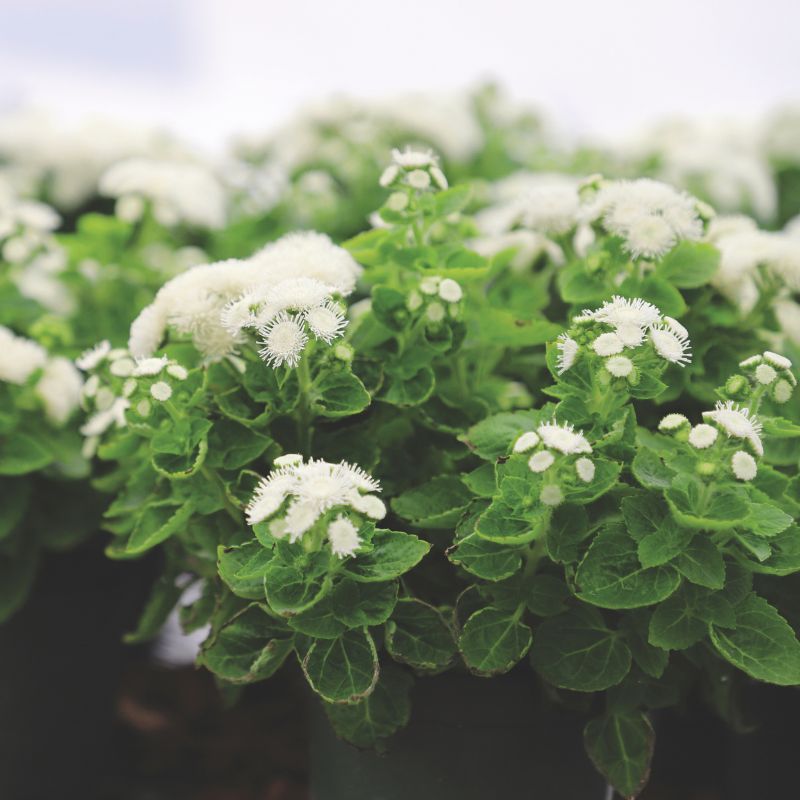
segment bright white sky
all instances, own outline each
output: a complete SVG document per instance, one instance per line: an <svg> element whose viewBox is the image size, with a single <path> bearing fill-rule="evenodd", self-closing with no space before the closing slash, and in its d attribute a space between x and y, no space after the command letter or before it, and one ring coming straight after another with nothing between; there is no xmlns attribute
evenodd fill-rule
<svg viewBox="0 0 800 800"><path fill-rule="evenodd" d="M514 97L541 104L564 130L597 135L622 133L665 113L755 115L784 100L800 101L800 3L796 0L397 0L135 0L0 0L0 110L32 103L71 118L99 112L134 121L165 125L204 145L217 146L229 133L260 130L278 123L302 102L337 91L368 97L406 89L452 89L491 77L505 85Z"/></svg>

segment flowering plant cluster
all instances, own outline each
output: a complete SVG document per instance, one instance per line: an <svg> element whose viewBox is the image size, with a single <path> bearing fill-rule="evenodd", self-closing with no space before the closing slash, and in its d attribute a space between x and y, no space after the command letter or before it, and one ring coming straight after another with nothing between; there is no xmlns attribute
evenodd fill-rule
<svg viewBox="0 0 800 800"><path fill-rule="evenodd" d="M410 719L413 681L453 669L488 678L525 664L552 699L583 710L588 756L623 796L635 797L646 782L655 741L650 712L699 695L736 725L738 687L749 681L800 686L799 616L791 599L800 574L800 409L796 393L800 338L800 248L794 230L768 231L741 214L717 215L711 205L722 181L716 172L674 169L675 186L663 182L667 154L636 179L584 174L599 163L608 175L631 173L597 154L543 155L544 135L530 112L503 108L488 90L464 102L404 116L395 108L350 106L317 109L263 143L241 143L222 165L206 165L171 141L132 144L95 169L93 191L46 159L27 173L33 187L0 171L0 323L0 617L21 606L41 547L64 549L97 526L100 506L109 557L128 561L157 549L163 569L129 641L151 640L177 609L184 631L203 633L197 662L233 689L269 677L285 664L297 664L340 735L360 747L380 746ZM721 205L731 212L753 210L747 202Z"/></svg>

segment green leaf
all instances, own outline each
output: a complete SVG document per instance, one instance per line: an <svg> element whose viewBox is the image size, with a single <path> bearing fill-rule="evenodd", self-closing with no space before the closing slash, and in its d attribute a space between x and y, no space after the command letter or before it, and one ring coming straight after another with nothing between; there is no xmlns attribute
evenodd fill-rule
<svg viewBox="0 0 800 800"><path fill-rule="evenodd" d="M311 607L327 593L329 587L320 577L307 574L305 571L294 565L286 563L274 557L267 565L264 572L264 583L267 601L274 612L284 616L291 616L302 612Z"/></svg>
<svg viewBox="0 0 800 800"><path fill-rule="evenodd" d="M239 546L227 547L219 546L217 566L219 575L234 594L244 598L256 600L263 600L265 596L264 583L264 576L267 566L272 559L274 554L272 550L265 548L259 541L252 541Z"/></svg>
<svg viewBox="0 0 800 800"><path fill-rule="evenodd" d="M695 584L711 589L720 589L724 586L726 573L724 560L721 552L708 535L701 532L695 536L684 551L674 560L673 564L686 579Z"/></svg>
<svg viewBox="0 0 800 800"><path fill-rule="evenodd" d="M644 673L655 679L661 678L667 666L669 658L669 652L653 645L648 642L651 613L646 609L636 609L626 614L622 620L621 629L624 633L626 643L630 649L635 663Z"/></svg>
<svg viewBox="0 0 800 800"><path fill-rule="evenodd" d="M710 625L711 640L720 655L736 667L755 679L779 685L800 685L800 645L789 623L764 599L750 592L735 608L736 624L735 628L721 628L716 625Z"/></svg>
<svg viewBox="0 0 800 800"><path fill-rule="evenodd" d="M198 662L206 667L219 677L233 683L248 683L270 677L283 663L293 648L293 639L285 629L276 625L274 620L259 606L254 604L246 608L220 629L216 636L207 641L198 657Z"/></svg>
<svg viewBox="0 0 800 800"><path fill-rule="evenodd" d="M471 337L488 345L516 348L543 344L556 338L562 330L561 326L543 319L520 319L511 312L504 309L494 308L483 308L480 313L471 320Z"/></svg>
<svg viewBox="0 0 800 800"><path fill-rule="evenodd" d="M755 572L773 575L784 576L800 571L800 527L792 525L783 532L774 537L770 542L772 553L767 559L761 562L747 561L747 568Z"/></svg>
<svg viewBox="0 0 800 800"><path fill-rule="evenodd" d="M570 591L562 579L546 574L535 574L525 582L525 602L529 611L538 616L545 617L553 616L566 610L565 602L570 596Z"/></svg>
<svg viewBox="0 0 800 800"><path fill-rule="evenodd" d="M440 192L434 195L433 201L436 217L445 217L453 213L463 210L469 202L471 194L471 187L466 184L461 184Z"/></svg>
<svg viewBox="0 0 800 800"><path fill-rule="evenodd" d="M3 437L0 441L0 475L21 475L41 469L54 461L55 455L42 441L26 433L17 430L8 437Z"/></svg>
<svg viewBox="0 0 800 800"><path fill-rule="evenodd" d="M366 409L372 399L360 380L349 371L340 370L325 370L313 383L310 392L311 403L315 412L321 416L329 418L339 418L357 414Z"/></svg>
<svg viewBox="0 0 800 800"><path fill-rule="evenodd" d="M384 387L380 395L380 399L387 403L401 407L412 407L420 405L430 398L434 390L436 382L433 370L429 367L425 366L412 375L407 377L403 375L387 374Z"/></svg>
<svg viewBox="0 0 800 800"><path fill-rule="evenodd" d="M718 268L720 257L719 251L711 244L689 241L684 240L676 246L657 264L655 274L671 283L678 288L697 288L707 284Z"/></svg>
<svg viewBox="0 0 800 800"><path fill-rule="evenodd" d="M521 556L518 549L490 541L473 532L459 541L457 545L447 551L448 558L452 562L462 567L473 575L488 581L499 581L516 573L521 567Z"/></svg>
<svg viewBox="0 0 800 800"><path fill-rule="evenodd" d="M670 597L656 607L650 621L648 641L653 645L666 650L681 650L689 647L703 639L707 633L707 624L702 606L707 594L690 584L685 584Z"/></svg>
<svg viewBox="0 0 800 800"><path fill-rule="evenodd" d="M176 582L176 573L172 570L168 570L156 580L135 629L124 636L124 641L129 644L138 644L150 640L160 632L170 613L175 607L186 588Z"/></svg>
<svg viewBox="0 0 800 800"><path fill-rule="evenodd" d="M370 694L377 683L379 672L378 658L373 639L365 629L353 629L344 632L340 637L330 640L315 640L302 661L302 669L311 688L325 700L332 703L354 703Z"/></svg>
<svg viewBox="0 0 800 800"><path fill-rule="evenodd" d="M632 710L608 714L589 722L584 729L584 741L587 752L598 770L623 797L631 799L637 797L648 781L655 742L655 734L647 716L638 711Z"/></svg>
<svg viewBox="0 0 800 800"><path fill-rule="evenodd" d="M623 515L629 535L637 542L637 553L642 567L654 567L667 563L684 551L696 532L691 529L681 527L670 515L666 506L660 496L642 493L624 498L622 504Z"/></svg>
<svg viewBox="0 0 800 800"><path fill-rule="evenodd" d="M332 610L335 617L349 628L362 627L383 624L389 617L397 602L398 584L396 580L383 583L365 583L344 578L336 584L331 595Z"/></svg>
<svg viewBox="0 0 800 800"><path fill-rule="evenodd" d="M407 672L390 663L381 664L379 679L372 693L357 703L348 705L342 704L326 704L325 709L331 723L338 735L357 747L364 748L372 748L407 724L411 714L410 691L413 681Z"/></svg>
<svg viewBox="0 0 800 800"><path fill-rule="evenodd" d="M520 411L518 412L503 412L489 417L474 425L460 438L481 458L492 461L508 452L512 443L516 440L521 433L534 429L539 423L540 414L532 411Z"/></svg>
<svg viewBox="0 0 800 800"><path fill-rule="evenodd" d="M138 520L125 547L126 554L131 555L143 553L181 531L185 528L194 511L192 503L188 502L176 509L174 506L160 505L151 505L144 510Z"/></svg>
<svg viewBox="0 0 800 800"><path fill-rule="evenodd" d="M522 658L531 646L532 638L531 629L519 620L516 614L489 607L480 610L470 616L462 630L458 642L458 646L469 669L478 675L487 676L507 672Z"/></svg>
<svg viewBox="0 0 800 800"><path fill-rule="evenodd" d="M398 601L391 618L386 625L385 645L388 652L395 660L424 671L438 671L445 668L451 663L456 652L456 645L451 630L438 610L424 602L411 598L405 598Z"/></svg>
<svg viewBox="0 0 800 800"><path fill-rule="evenodd" d="M444 475L431 479L422 485L409 490L392 499L391 504L395 513L417 526L433 529L452 529L473 498L471 493L456 475Z"/></svg>
<svg viewBox="0 0 800 800"><path fill-rule="evenodd" d="M9 535L23 519L31 496L32 482L24 478L16 479L10 478L0 482L0 541Z"/></svg>
<svg viewBox="0 0 800 800"><path fill-rule="evenodd" d="M373 549L349 561L342 573L357 581L368 582L378 582L391 580L399 577L414 567L430 550L431 545L413 535L401 532L380 529L375 531L371 543Z"/></svg>
<svg viewBox="0 0 800 800"><path fill-rule="evenodd" d="M220 467L231 470L240 469L247 466L264 453L273 442L270 438L259 433L236 422L223 418L215 422L209 437L210 449L206 462L213 467Z"/></svg>
<svg viewBox="0 0 800 800"><path fill-rule="evenodd" d="M565 504L556 508L547 532L546 545L549 557L557 563L568 564L576 562L579 558L579 546L590 534L587 513L582 507Z"/></svg>
<svg viewBox="0 0 800 800"><path fill-rule="evenodd" d="M613 524L608 526L597 535L578 568L575 578L579 590L577 596L584 601L606 608L615 609L632 608L649 605L664 600L676 590L681 580L677 570L668 565L651 568L642 567L638 557L635 543L622 526Z"/></svg>
<svg viewBox="0 0 800 800"><path fill-rule="evenodd" d="M496 499L490 505L479 517L476 524L476 533L481 537L493 542L508 545L518 545L532 541L545 530L546 523L550 516L549 509L542 506L534 507L524 513L519 511L513 506L501 499ZM506 488L517 479L505 479Z"/></svg>
<svg viewBox="0 0 800 800"><path fill-rule="evenodd" d="M287 618L288 625L294 630L305 635L319 639L335 639L343 633L347 626L335 617L330 595L323 598L306 610Z"/></svg>
<svg viewBox="0 0 800 800"><path fill-rule="evenodd" d="M634 476L643 487L658 490L669 488L675 472L663 463L660 456L651 449L640 446L633 460L631 468Z"/></svg>
<svg viewBox="0 0 800 800"><path fill-rule="evenodd" d="M759 536L766 537L774 537L787 529L794 522L793 518L777 507L766 503L751 503L747 517L740 521L741 525Z"/></svg>
<svg viewBox="0 0 800 800"><path fill-rule="evenodd" d="M676 480L671 488L665 491L664 495L676 520L682 525L693 528L715 530L725 530L739 525L748 515L748 503L739 491L727 487L711 486L706 487L701 481L681 475L680 481Z"/></svg>
<svg viewBox="0 0 800 800"><path fill-rule="evenodd" d="M619 634L607 628L599 611L588 606L580 606L555 617L549 618L537 627L536 635L531 652L531 662L534 668L543 678L556 687L577 691L588 692L601 691L619 683L629 671L631 664L631 652Z"/></svg>

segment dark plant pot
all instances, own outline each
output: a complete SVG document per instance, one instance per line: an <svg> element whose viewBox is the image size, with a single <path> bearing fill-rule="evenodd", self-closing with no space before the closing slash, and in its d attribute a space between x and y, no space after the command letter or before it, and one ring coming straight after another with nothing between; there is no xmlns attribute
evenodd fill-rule
<svg viewBox="0 0 800 800"><path fill-rule="evenodd" d="M115 701L122 671L136 652L122 641L122 635L133 626L151 580L151 564L109 561L103 554L99 536L72 552L44 556L32 592L24 607L0 628L0 797L4 800L43 800L53 798L88 800L103 796L99 787L118 771L114 759Z"/></svg>
<svg viewBox="0 0 800 800"><path fill-rule="evenodd" d="M336 738L319 703L311 700L311 799L316 800L488 800L495 798L530 798L534 800L604 800L605 784L589 762L582 745L583 719L547 702L540 694L535 677L522 667L511 674L487 680L454 673L418 680L412 694L412 714L410 724L390 740L387 755L360 751Z"/></svg>

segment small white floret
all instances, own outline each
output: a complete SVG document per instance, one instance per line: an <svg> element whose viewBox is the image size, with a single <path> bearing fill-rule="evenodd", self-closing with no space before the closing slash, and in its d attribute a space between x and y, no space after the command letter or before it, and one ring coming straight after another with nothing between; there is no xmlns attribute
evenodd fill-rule
<svg viewBox="0 0 800 800"><path fill-rule="evenodd" d="M286 364L291 367L296 367L299 362L302 353L308 341L308 337L303 327L296 317L281 312L263 327L259 329L261 336L261 347L259 353L264 361L273 368Z"/></svg>
<svg viewBox="0 0 800 800"><path fill-rule="evenodd" d="M535 473L541 473L545 471L554 463L555 459L552 453L547 450L541 450L532 455L528 462L528 466L531 471Z"/></svg>
<svg viewBox="0 0 800 800"><path fill-rule="evenodd" d="M604 363L605 367L610 374L616 377L627 377L632 371L634 366L632 361L625 356L618 355L607 358Z"/></svg>
<svg viewBox="0 0 800 800"><path fill-rule="evenodd" d="M341 559L347 556L353 556L361 543L356 526L347 518L341 515L328 525L328 538L330 542L332 552Z"/></svg>
<svg viewBox="0 0 800 800"><path fill-rule="evenodd" d="M540 501L545 505L553 507L560 505L563 502L564 498L563 492L559 486L554 484L549 484L542 487L540 494Z"/></svg>
<svg viewBox="0 0 800 800"><path fill-rule="evenodd" d="M705 449L714 444L718 436L718 430L716 427L703 423L693 426L689 434L688 440L690 444L697 449Z"/></svg>
<svg viewBox="0 0 800 800"><path fill-rule="evenodd" d="M439 296L443 301L454 303L460 301L463 295L463 292L460 285L455 280L447 278L440 283L438 291Z"/></svg>
<svg viewBox="0 0 800 800"><path fill-rule="evenodd" d="M689 425L689 420L685 415L678 413L671 413L663 417L660 422L658 428L663 432L672 432L681 428Z"/></svg>
<svg viewBox="0 0 800 800"><path fill-rule="evenodd" d="M166 402L172 395L172 389L169 384L163 381L157 381L150 388L150 393L153 398L161 402Z"/></svg>
<svg viewBox="0 0 800 800"><path fill-rule="evenodd" d="M594 462L585 457L580 457L575 463L576 472L581 481L589 484L594 478L596 469Z"/></svg>
<svg viewBox="0 0 800 800"><path fill-rule="evenodd" d="M731 466L734 474L737 479L743 481L751 481L757 476L757 464L755 460L749 453L742 451L738 451L733 454L731 461Z"/></svg>
<svg viewBox="0 0 800 800"><path fill-rule="evenodd" d="M603 357L614 355L620 353L624 348L624 344L620 337L614 332L607 332L599 335L591 345L596 354Z"/></svg>
<svg viewBox="0 0 800 800"><path fill-rule="evenodd" d="M540 440L538 435L533 431L528 431L521 434L515 442L513 446L513 453L524 453L536 446Z"/></svg>

